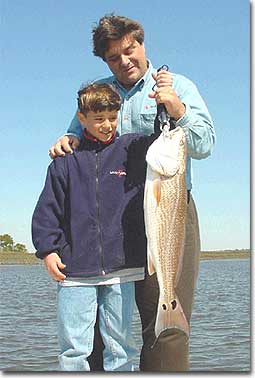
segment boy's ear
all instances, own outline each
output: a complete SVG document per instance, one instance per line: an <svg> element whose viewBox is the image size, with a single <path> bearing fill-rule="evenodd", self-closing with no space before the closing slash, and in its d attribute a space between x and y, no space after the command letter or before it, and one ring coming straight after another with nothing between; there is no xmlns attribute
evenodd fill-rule
<svg viewBox="0 0 255 378"><path fill-rule="evenodd" d="M84 127L86 123L86 116L82 113L78 111L77 112L77 116L80 122Z"/></svg>

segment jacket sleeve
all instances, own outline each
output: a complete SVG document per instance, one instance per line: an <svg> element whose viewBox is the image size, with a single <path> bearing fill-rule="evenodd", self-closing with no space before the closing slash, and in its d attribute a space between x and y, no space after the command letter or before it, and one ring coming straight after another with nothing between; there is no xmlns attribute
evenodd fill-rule
<svg viewBox="0 0 255 378"><path fill-rule="evenodd" d="M32 218L32 237L33 243L36 249L36 256L42 259L51 252L60 252L60 251L66 243L64 219L65 213L66 187L66 179L64 170L65 158L56 158L50 165L48 169L45 184L34 211Z"/></svg>
<svg viewBox="0 0 255 378"><path fill-rule="evenodd" d="M185 114L176 122L176 127L179 126L183 128L185 132L188 150L188 154L191 158L198 159L202 159L208 157L212 152L216 138L213 122L206 105L198 91L198 90L194 83L185 77L178 74L178 78L174 87L175 91L186 108Z"/></svg>

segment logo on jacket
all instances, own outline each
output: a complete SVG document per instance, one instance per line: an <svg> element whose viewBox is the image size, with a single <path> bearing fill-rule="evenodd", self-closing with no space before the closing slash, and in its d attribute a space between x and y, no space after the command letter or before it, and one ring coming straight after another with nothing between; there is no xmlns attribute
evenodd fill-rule
<svg viewBox="0 0 255 378"><path fill-rule="evenodd" d="M113 175L117 175L118 177L125 176L126 176L126 172L120 169L116 171L110 171L110 174Z"/></svg>

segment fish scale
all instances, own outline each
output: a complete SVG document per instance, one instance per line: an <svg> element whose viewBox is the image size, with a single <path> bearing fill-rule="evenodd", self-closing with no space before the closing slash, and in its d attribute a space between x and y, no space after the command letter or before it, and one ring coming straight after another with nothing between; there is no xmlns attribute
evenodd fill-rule
<svg viewBox="0 0 255 378"><path fill-rule="evenodd" d="M150 275L156 272L159 285L159 301L155 326L155 332L157 338L163 330L170 328L178 328L189 335L189 326L184 313L180 302L175 292L182 267L183 254L185 231L185 225L187 206L187 192L185 179L186 159L186 141L184 131L180 127L170 131L166 128L163 128L161 135L155 140L148 150L146 157L147 163L147 168L144 201L144 207L145 225L147 240L148 270Z"/></svg>

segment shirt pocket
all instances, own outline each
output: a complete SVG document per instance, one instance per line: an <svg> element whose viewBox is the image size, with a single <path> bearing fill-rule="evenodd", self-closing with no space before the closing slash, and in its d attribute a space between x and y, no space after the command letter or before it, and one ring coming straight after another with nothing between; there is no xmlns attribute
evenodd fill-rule
<svg viewBox="0 0 255 378"><path fill-rule="evenodd" d="M149 135L154 132L154 123L156 115L156 113L141 113L140 116L140 132L146 135Z"/></svg>

